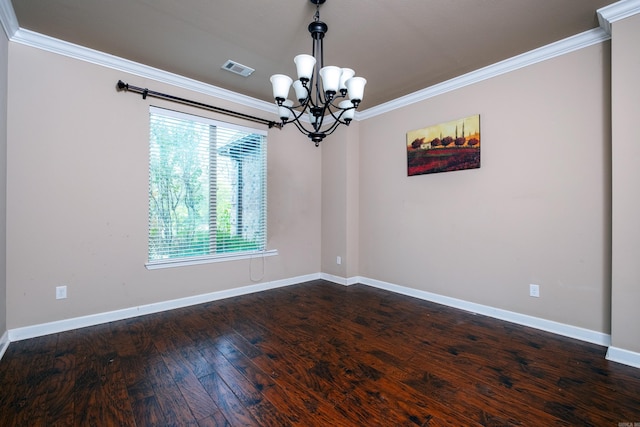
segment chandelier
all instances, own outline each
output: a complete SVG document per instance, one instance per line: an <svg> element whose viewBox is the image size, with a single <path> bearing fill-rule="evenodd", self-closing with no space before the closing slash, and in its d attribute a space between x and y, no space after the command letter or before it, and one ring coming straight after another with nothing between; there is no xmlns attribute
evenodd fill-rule
<svg viewBox="0 0 640 427"><path fill-rule="evenodd" d="M354 117L355 111L362 100L366 79L359 77L354 77L355 73L352 69L333 66L323 66L323 39L329 27L320 20L319 7L327 0L309 0L317 6L314 21L309 24L308 29L313 40L313 48L312 55L303 54L297 55L294 59L296 66L298 78L295 82L288 75L276 74L270 78L273 88L273 93L278 109L281 124L294 123L299 130L313 141L317 147L324 138L334 132L340 124L348 125ZM294 106L294 101L288 99L289 92L292 84L298 104ZM311 125L305 126L300 119L306 115ZM333 118L331 123L325 123L325 119L329 117Z"/></svg>

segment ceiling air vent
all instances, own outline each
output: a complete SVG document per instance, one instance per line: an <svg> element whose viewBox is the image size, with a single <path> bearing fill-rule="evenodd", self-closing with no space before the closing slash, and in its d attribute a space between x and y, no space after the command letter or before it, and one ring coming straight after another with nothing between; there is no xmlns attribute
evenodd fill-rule
<svg viewBox="0 0 640 427"><path fill-rule="evenodd" d="M238 74L244 77L247 77L255 71L254 69L238 63L231 60L227 60L222 67L224 69L233 73Z"/></svg>

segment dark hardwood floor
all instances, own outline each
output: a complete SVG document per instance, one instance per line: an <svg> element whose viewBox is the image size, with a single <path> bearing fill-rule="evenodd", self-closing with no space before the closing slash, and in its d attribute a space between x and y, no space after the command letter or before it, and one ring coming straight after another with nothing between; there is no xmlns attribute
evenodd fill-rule
<svg viewBox="0 0 640 427"><path fill-rule="evenodd" d="M0 423L4 426L152 426L188 425L193 426L506 426L615 426L640 422L640 370L604 360L605 348L361 285L347 287L317 281L153 315L12 343L0 363Z"/></svg>

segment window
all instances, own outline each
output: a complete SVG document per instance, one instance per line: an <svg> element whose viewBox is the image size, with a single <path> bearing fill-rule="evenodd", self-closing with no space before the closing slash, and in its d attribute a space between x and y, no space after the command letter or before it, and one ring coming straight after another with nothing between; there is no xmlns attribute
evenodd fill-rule
<svg viewBox="0 0 640 427"><path fill-rule="evenodd" d="M148 266L196 263L264 251L266 246L266 133L252 129L167 110L150 107L149 217Z"/></svg>

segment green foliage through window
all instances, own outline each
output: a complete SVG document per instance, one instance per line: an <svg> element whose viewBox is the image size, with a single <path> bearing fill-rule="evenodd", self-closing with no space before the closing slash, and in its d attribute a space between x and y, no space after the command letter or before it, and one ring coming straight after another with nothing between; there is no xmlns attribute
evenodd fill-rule
<svg viewBox="0 0 640 427"><path fill-rule="evenodd" d="M175 259L207 257L238 252L263 251L266 244L266 137L255 130L217 122L208 119L151 107L150 118L149 208L149 262L158 262Z"/></svg>

